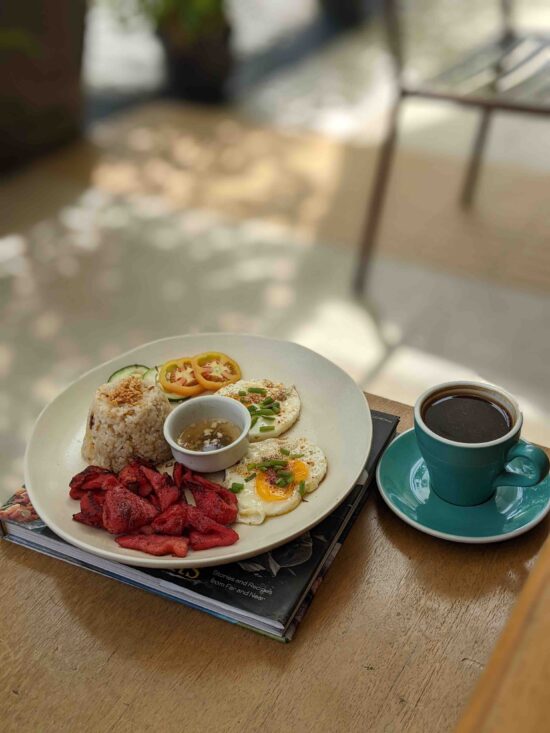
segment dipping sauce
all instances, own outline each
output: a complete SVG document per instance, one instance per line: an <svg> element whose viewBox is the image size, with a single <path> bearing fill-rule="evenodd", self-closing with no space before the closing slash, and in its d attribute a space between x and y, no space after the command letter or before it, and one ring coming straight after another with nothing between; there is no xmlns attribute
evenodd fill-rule
<svg viewBox="0 0 550 733"><path fill-rule="evenodd" d="M207 452L214 451L229 445L239 438L242 430L234 424L226 420L220 419L204 419L191 424L185 428L177 438L177 443L185 449L200 452Z"/></svg>

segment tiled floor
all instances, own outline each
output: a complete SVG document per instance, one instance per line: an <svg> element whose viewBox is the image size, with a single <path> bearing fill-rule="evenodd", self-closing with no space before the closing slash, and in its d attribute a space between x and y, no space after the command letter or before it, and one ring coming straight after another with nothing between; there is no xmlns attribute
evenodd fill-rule
<svg viewBox="0 0 550 733"><path fill-rule="evenodd" d="M150 339L191 330L231 330L270 334L300 341L335 359L365 387L410 403L428 384L461 375L473 375L502 384L518 394L526 411L526 436L550 445L548 371L550 359L547 190L549 169L550 134L546 126L512 117L498 125L491 143L478 206L466 219L454 204L471 120L459 113L414 109L407 115L379 251L366 301L354 300L349 287L381 118L388 87L379 73L386 61L374 45L360 54L361 34L335 43L310 60L265 84L236 109L205 112L179 105L156 104L94 128L90 142L51 157L12 177L1 187L0 256L0 430L2 438L2 491L7 491L19 480L25 440L40 408L66 384L91 365Z"/></svg>

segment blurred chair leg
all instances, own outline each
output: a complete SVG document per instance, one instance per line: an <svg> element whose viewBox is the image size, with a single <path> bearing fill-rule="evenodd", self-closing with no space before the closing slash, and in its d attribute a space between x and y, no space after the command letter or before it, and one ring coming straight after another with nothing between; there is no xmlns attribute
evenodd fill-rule
<svg viewBox="0 0 550 733"><path fill-rule="evenodd" d="M463 208L467 208L471 206L477 185L483 154L491 120L492 109L483 109L482 116L478 129L464 181L461 198L461 204Z"/></svg>
<svg viewBox="0 0 550 733"><path fill-rule="evenodd" d="M398 121L400 106L402 99L401 95L396 101L391 112L389 126L386 138L379 153L366 220L360 245L360 250L354 284L354 289L357 294L361 294L365 287L368 268L373 251L383 211L384 202L388 184L390 171L397 141Z"/></svg>

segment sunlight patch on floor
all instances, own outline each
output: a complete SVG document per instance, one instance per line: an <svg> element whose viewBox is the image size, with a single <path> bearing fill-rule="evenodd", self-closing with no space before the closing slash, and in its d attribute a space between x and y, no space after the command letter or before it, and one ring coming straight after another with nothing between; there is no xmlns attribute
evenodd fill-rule
<svg viewBox="0 0 550 733"><path fill-rule="evenodd" d="M343 299L329 299L325 302L320 302L310 315L308 321L294 330L290 329L288 333L289 340L299 343L323 355L337 364L359 382L375 369L385 356L386 350L378 329L371 315L364 308Z"/></svg>

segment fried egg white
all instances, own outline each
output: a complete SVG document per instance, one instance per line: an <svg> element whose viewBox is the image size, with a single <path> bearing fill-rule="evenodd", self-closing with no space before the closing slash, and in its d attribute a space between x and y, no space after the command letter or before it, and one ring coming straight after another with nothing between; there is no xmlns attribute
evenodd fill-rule
<svg viewBox="0 0 550 733"><path fill-rule="evenodd" d="M302 500L304 495L313 492L319 485L327 472L327 463L324 452L316 445L304 437L289 439L270 439L251 445L247 454L239 463L227 469L224 482L226 488L231 488L233 484L240 484L244 487L237 494L239 512L237 521L247 524L261 524L267 517L285 514L296 508ZM292 474L286 487L277 486L277 469ZM285 466L261 468L257 465L272 460L285 462Z"/></svg>
<svg viewBox="0 0 550 733"><path fill-rule="evenodd" d="M254 424L249 433L249 440L253 442L262 441L277 437L287 431L298 419L301 407L301 401L295 386L289 386L266 379L256 379L254 380L241 380L220 389L217 394L235 399L239 401L251 410ZM261 403L269 398L279 405L277 414L266 416L255 415L254 411L262 410ZM263 393L249 392L250 389L262 389Z"/></svg>

